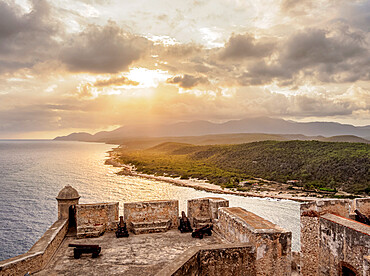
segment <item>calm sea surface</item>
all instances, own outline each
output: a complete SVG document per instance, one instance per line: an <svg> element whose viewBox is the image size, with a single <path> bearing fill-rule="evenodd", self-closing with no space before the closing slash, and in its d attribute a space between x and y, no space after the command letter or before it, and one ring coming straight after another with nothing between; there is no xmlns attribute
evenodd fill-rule
<svg viewBox="0 0 370 276"><path fill-rule="evenodd" d="M68 184L76 188L81 196L80 203L87 203L113 201L119 201L121 211L123 202L163 199L179 199L180 210L186 211L186 200L193 198L218 195L189 188L173 186L167 183L127 176L120 176L115 174L119 169L104 164L108 152L113 146L104 144L75 142L38 141L0 141L0 261L26 252L35 243L57 218L57 203L55 198L60 190ZM293 250L299 250L299 203L291 201L282 201L241 197L229 195L219 195L230 200L230 206L240 206L261 216L293 232Z"/></svg>

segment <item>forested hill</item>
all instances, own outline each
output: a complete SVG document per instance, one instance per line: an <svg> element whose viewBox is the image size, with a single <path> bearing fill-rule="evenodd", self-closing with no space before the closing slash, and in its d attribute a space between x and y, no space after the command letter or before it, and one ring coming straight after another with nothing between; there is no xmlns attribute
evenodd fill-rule
<svg viewBox="0 0 370 276"><path fill-rule="evenodd" d="M139 170L148 173L165 173L187 177L208 178L212 183L224 184L235 182L239 182L252 177L256 177L283 182L290 180L300 180L306 188L341 188L350 192L370 192L370 145L361 143L322 142L316 141L262 141L252 143L233 145L222 145L196 146L188 144L170 143L165 143L149 149L140 151L122 151L121 158L123 162L135 164Z"/></svg>

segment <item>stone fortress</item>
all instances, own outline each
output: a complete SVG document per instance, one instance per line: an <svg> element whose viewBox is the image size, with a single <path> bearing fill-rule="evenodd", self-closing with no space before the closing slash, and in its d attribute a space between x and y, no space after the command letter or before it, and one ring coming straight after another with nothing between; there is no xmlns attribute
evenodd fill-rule
<svg viewBox="0 0 370 276"><path fill-rule="evenodd" d="M131 234L126 238L116 238L114 232L117 227L119 216L119 203L79 204L80 195L72 186L66 186L58 193L58 219L33 246L27 253L0 262L0 275L79 275L254 275L347 275L370 276L370 226L354 221L354 210L370 217L370 198L353 199L328 199L302 203L300 208L301 220L301 252L291 252L291 233L260 217L239 207L229 207L229 202L225 199L212 197L188 200L187 205L187 215L193 228L197 228L207 225L213 224L213 234L202 239L192 238L190 233L181 233L177 229L179 222L179 205L177 200L165 200L145 202L124 203L123 218ZM68 247L69 243L80 244L99 244L102 253L96 258L92 258L90 254L83 255L78 259L74 259L72 248Z"/></svg>

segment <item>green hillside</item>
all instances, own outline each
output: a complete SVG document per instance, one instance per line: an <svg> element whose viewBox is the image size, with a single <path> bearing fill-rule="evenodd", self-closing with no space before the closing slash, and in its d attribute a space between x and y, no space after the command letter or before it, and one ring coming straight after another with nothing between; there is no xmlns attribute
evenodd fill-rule
<svg viewBox="0 0 370 276"><path fill-rule="evenodd" d="M211 145L197 146L189 144L171 143L164 143L146 150L134 151L121 150L120 158L123 163L130 163L135 165L139 171L146 173L169 174L169 175L204 179L208 179L210 182L225 186L231 186L242 181L259 177L270 180L285 182L289 180L300 180L306 188L341 188L349 192L361 193L370 191L370 145L361 143L324 142L313 141L263 141L251 143L232 145Z"/></svg>

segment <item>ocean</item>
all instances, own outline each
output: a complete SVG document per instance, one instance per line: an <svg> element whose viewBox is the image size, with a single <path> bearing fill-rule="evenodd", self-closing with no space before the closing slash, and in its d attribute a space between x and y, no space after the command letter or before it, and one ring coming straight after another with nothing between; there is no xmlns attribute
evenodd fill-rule
<svg viewBox="0 0 370 276"><path fill-rule="evenodd" d="M0 261L27 252L57 218L57 202L55 198L60 190L66 185L70 185L77 189L81 197L79 203L108 202L120 202L120 211L124 202L163 199L178 199L180 210L186 211L186 201L189 199L210 196L219 196L230 200L230 206L239 206L271 221L288 230L293 231L292 250L299 250L300 227L299 216L299 203L295 201L252 198L210 193L189 188L176 186L163 182L129 176L116 175L119 169L103 164L108 156L107 152L116 146L107 144L78 142L23 140L0 140Z"/></svg>

